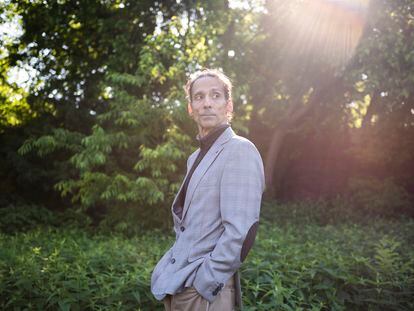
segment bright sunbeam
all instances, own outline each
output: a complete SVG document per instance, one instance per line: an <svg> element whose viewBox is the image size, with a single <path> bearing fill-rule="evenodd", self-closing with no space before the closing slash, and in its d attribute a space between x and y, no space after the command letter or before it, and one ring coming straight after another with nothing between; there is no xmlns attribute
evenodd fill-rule
<svg viewBox="0 0 414 311"><path fill-rule="evenodd" d="M284 51L286 55L310 58L316 57L328 63L334 67L339 68L346 64L353 54L363 31L369 0L308 0L300 2L287 18L286 27L288 31L287 41L284 47Z"/></svg>

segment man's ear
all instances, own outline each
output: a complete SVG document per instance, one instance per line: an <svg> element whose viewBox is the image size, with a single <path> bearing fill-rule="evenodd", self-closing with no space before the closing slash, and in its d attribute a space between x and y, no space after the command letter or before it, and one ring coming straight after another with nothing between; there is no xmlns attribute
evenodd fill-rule
<svg viewBox="0 0 414 311"><path fill-rule="evenodd" d="M191 106L191 104L189 101L187 107L188 113L190 116L191 118L193 115L193 110Z"/></svg>
<svg viewBox="0 0 414 311"><path fill-rule="evenodd" d="M228 100L227 103L226 110L228 113L232 113L233 111L233 102L230 100Z"/></svg>

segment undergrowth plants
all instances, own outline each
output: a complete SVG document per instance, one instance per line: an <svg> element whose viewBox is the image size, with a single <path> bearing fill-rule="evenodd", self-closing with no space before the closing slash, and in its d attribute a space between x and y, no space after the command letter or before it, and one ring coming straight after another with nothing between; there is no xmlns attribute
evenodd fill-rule
<svg viewBox="0 0 414 311"><path fill-rule="evenodd" d="M244 310L414 310L414 220L391 220L379 219L354 223L349 221L321 224L322 215L306 216L306 211L300 210L293 212L288 207L280 208L274 205L274 211L264 210L256 242L241 270ZM148 231L133 236L103 231L84 230L78 227L55 227L42 226L22 232L0 233L0 310L163 310L162 304L154 299L150 292L150 276L155 263L173 243L173 233L159 230ZM269 213L274 213L273 217L268 217Z"/></svg>
<svg viewBox="0 0 414 311"><path fill-rule="evenodd" d="M259 236L253 252L241 270L243 294L247 310L411 310L414 306L414 251L410 242L413 236L414 222L403 223L377 223L370 226L352 225L327 226L323 227L310 224L301 227L281 228L270 223L266 223L259 232ZM402 237L392 233L399 228L411 232L411 236Z"/></svg>

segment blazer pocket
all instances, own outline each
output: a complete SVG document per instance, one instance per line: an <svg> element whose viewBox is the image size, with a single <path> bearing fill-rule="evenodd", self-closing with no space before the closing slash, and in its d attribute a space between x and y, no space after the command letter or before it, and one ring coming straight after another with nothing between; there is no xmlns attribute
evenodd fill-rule
<svg viewBox="0 0 414 311"><path fill-rule="evenodd" d="M192 262L197 260L201 258L204 258L210 255L214 248L215 247L193 247L190 251L188 258L188 262Z"/></svg>

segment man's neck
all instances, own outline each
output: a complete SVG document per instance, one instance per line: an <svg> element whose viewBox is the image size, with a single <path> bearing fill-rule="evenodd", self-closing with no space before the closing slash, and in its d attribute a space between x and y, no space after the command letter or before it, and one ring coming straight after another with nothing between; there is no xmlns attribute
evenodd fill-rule
<svg viewBox="0 0 414 311"><path fill-rule="evenodd" d="M212 128L203 128L199 127L198 139L202 139L207 136L211 133L220 128L224 126L230 124L227 122L220 124Z"/></svg>
<svg viewBox="0 0 414 311"><path fill-rule="evenodd" d="M201 150L207 152L208 150L214 143L218 138L230 125L227 123L221 125L216 127L212 130L205 136L201 138L197 138L199 142Z"/></svg>

